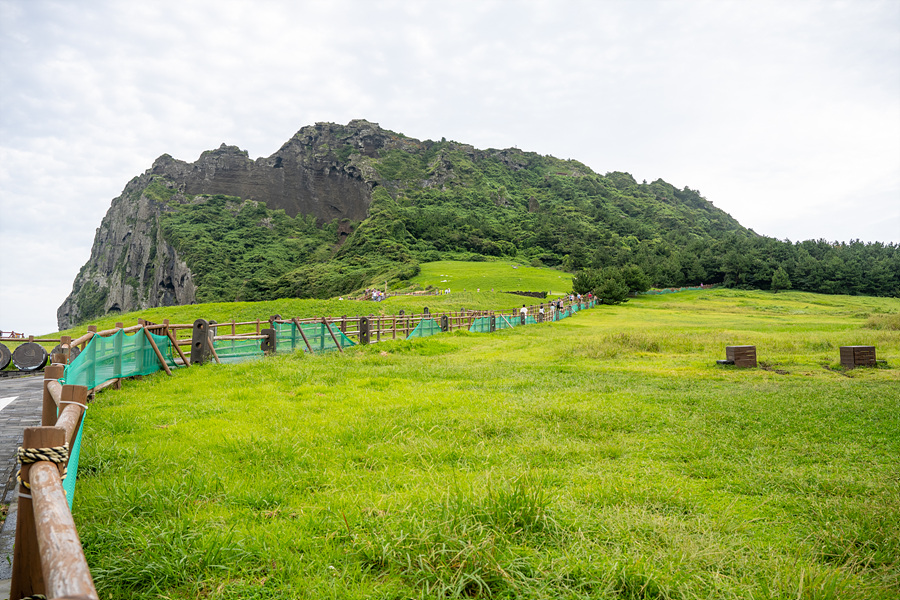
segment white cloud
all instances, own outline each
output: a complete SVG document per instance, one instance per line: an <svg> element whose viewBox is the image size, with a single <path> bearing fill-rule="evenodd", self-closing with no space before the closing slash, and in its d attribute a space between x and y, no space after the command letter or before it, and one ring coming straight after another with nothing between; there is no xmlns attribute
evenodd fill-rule
<svg viewBox="0 0 900 600"><path fill-rule="evenodd" d="M164 152L189 161L224 142L247 148L252 157L271 154L300 127L317 122L366 118L416 138L453 139L482 147L516 147L582 161L599 172L626 170L639 180L659 178L694 189L756 231L777 237L900 241L900 2L867 0L850 3L806 1L537 1L525 2L281 1L103 2L79 3L0 0L0 253L0 329L32 322L34 331L49 331L111 199ZM51 264L39 282L13 284L20 264L34 270Z"/></svg>

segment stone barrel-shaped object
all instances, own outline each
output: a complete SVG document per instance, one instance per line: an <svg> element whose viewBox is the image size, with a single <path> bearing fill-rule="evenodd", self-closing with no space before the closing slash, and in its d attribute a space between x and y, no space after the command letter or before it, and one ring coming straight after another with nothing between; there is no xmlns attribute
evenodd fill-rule
<svg viewBox="0 0 900 600"><path fill-rule="evenodd" d="M12 361L19 370L24 371L35 371L40 369L47 363L48 355L46 350L38 344L31 342L27 342L18 346L12 353Z"/></svg>

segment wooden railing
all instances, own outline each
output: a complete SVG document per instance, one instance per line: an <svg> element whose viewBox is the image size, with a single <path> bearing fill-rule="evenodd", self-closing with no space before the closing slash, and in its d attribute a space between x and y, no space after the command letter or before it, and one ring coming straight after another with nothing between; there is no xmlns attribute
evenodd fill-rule
<svg viewBox="0 0 900 600"><path fill-rule="evenodd" d="M67 336L52 340L34 340L59 342L62 352L53 354L53 364L45 368L42 407L42 427L25 428L23 446L24 452L37 452L38 458L30 463L23 459L18 492L18 509L10 600L18 600L40 594L59 600L99 600L62 485L62 477L68 461L68 455L53 460L40 458L44 453L60 447L71 448L80 426L90 396L104 388L118 383L118 379L104 382L93 388L59 383L76 347L83 352L94 337L136 332L143 329L163 369L171 376L171 371L149 332L168 337L177 353L176 365L191 366L191 359L181 350L181 346L192 345L196 324L171 324L166 319L161 325L140 319L138 325L125 327L120 322L112 329L97 331L96 326L89 326L87 332L74 340ZM504 313L500 311L463 311L435 314L430 313L282 319L278 314L267 320L221 323L209 322L208 326L231 331L222 335L204 335L214 356L213 340L259 340L274 350L274 329L262 327L277 322L298 325L325 323L339 350L336 331L365 343L407 338L423 320L436 319L446 331L469 329L476 318L492 316L510 321L522 319L520 309ZM540 313L543 304L527 307L529 314L548 320L553 318L550 312ZM178 336L190 330L192 338ZM586 308L590 304L582 303L578 308Z"/></svg>
<svg viewBox="0 0 900 600"><path fill-rule="evenodd" d="M22 448L28 457L22 458L19 489L10 599L17 600L40 594L52 599L98 600L97 594L62 485L62 477L68 462L67 449L62 457L49 454L53 449L70 448L77 434L87 402L87 388L83 386L60 385L57 380L63 375L64 364L52 364L45 369L41 427L25 428Z"/></svg>

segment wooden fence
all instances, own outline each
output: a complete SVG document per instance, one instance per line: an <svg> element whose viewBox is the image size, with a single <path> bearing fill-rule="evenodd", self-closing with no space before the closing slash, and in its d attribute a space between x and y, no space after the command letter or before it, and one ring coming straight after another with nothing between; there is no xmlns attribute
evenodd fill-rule
<svg viewBox="0 0 900 600"><path fill-rule="evenodd" d="M120 382L117 378L97 384L91 389L85 386L60 384L65 367L79 351L84 351L93 338L143 331L163 370L172 375L166 360L149 332L168 337L177 355L171 357L175 364L188 367L200 357L211 356L218 361L214 345L215 340L259 340L263 351L276 351L274 323L292 324L303 334L302 324L325 324L338 350L342 351L336 331L363 344L407 338L423 321L433 319L440 324L441 331L468 330L476 319L484 317L524 322L520 309L504 313L500 311L463 311L435 314L424 312L419 314L375 315L285 319L275 314L268 320L220 323L200 320L192 324L153 323L139 318L139 325L125 327L119 322L114 329L99 331L92 325L85 334L75 339L65 335L55 339L28 338L37 343L59 343L50 365L45 368L41 427L26 428L20 456L21 466L10 600L20 600L39 594L51 599L99 600L62 485L71 448L90 398L100 390ZM560 311L541 312L541 305L527 307L528 313L541 321L559 318ZM576 303L563 308L566 315L595 303ZM197 328L200 321L208 326L198 338ZM316 352L304 335L307 351ZM181 349L190 345L190 355Z"/></svg>
<svg viewBox="0 0 900 600"><path fill-rule="evenodd" d="M19 489L10 599L18 600L40 594L50 598L76 600L98 600L97 594L62 485L68 458L68 451L78 431L87 402L87 387L61 384L56 380L63 376L64 364L53 364L45 369L41 427L26 428L20 455Z"/></svg>

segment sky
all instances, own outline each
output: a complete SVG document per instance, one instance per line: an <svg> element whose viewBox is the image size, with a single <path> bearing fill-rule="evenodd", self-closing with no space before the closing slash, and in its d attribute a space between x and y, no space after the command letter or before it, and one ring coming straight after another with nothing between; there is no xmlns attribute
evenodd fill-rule
<svg viewBox="0 0 900 600"><path fill-rule="evenodd" d="M56 331L56 312L89 256L94 234L114 197L164 153L191 162L223 143L240 146L253 158L271 155L302 126L363 118L416 139L449 139L483 148L516 148L582 162L597 172L628 171L639 181L661 178L679 188L689 187L757 233L781 239L900 243L900 3L896 1L701 0L403 1L363 0L156 0L152 2L0 0L0 329L39 335Z"/></svg>

